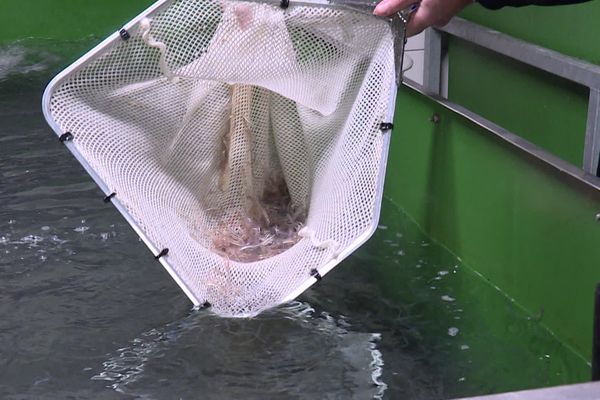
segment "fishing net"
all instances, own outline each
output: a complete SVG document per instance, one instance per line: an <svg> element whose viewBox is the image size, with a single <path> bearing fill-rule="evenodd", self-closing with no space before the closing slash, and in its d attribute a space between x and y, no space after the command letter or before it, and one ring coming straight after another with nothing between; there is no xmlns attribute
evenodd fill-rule
<svg viewBox="0 0 600 400"><path fill-rule="evenodd" d="M389 138L381 124L389 121L396 88L392 33L389 22L357 11L302 3L284 9L277 5L238 1L183 0L156 4L56 78L45 93L45 111L48 121L102 187L155 254L164 249L159 259L196 305L209 302L216 314L247 317L297 296L370 237L377 224Z"/></svg>

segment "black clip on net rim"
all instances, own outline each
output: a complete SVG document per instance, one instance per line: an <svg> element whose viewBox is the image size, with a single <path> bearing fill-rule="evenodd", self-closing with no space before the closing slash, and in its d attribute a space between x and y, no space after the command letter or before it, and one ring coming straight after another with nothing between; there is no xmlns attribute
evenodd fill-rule
<svg viewBox="0 0 600 400"><path fill-rule="evenodd" d="M59 136L59 141L62 143L68 142L73 140L74 138L73 134L71 132L67 132Z"/></svg>
<svg viewBox="0 0 600 400"><path fill-rule="evenodd" d="M381 131L387 131L392 130L394 126L393 123L389 122L382 122L379 127Z"/></svg>
<svg viewBox="0 0 600 400"><path fill-rule="evenodd" d="M131 36L128 31L124 28L120 30L119 33L120 36L123 41L127 41Z"/></svg>
<svg viewBox="0 0 600 400"><path fill-rule="evenodd" d="M104 203L110 203L111 201L117 194L118 193L115 192L111 193L111 194L107 196L103 199Z"/></svg>
<svg viewBox="0 0 600 400"><path fill-rule="evenodd" d="M285 9L289 8L290 2L289 0L280 0L280 8Z"/></svg>
<svg viewBox="0 0 600 400"><path fill-rule="evenodd" d="M169 250L168 248L164 248L159 254L154 257L157 261L169 254Z"/></svg>
<svg viewBox="0 0 600 400"><path fill-rule="evenodd" d="M322 280L322 276L318 271L316 268L311 270L310 275L316 279L317 281L321 281Z"/></svg>

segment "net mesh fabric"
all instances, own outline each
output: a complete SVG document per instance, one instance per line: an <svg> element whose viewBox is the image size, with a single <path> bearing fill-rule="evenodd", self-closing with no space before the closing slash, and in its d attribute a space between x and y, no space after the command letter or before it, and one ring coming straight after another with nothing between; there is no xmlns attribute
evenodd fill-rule
<svg viewBox="0 0 600 400"><path fill-rule="evenodd" d="M160 8L129 30L130 40L111 43L60 82L50 97L50 113L62 131L74 133L74 145L95 172L106 183L156 248L169 248L166 260L198 302L209 301L217 314L235 316L252 315L282 302L308 280L313 269L338 261L347 249L352 249L376 223L378 186L387 148L379 126L387 113L394 84L393 39L387 22L353 11L297 4L285 10L273 5L236 1L205 1L185 0Z"/></svg>

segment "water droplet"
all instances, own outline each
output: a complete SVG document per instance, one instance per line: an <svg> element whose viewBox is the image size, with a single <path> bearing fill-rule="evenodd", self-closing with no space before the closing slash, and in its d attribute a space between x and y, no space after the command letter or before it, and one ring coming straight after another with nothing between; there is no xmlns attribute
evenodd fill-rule
<svg viewBox="0 0 600 400"><path fill-rule="evenodd" d="M402 250L401 250L397 252L397 255L402 256L406 255L404 254L406 253Z"/></svg>
<svg viewBox="0 0 600 400"><path fill-rule="evenodd" d="M449 329L448 327L448 332L447 332L449 336L454 337L458 335L459 331L460 330L456 327L450 327Z"/></svg>
<svg viewBox="0 0 600 400"><path fill-rule="evenodd" d="M459 382L463 382L467 379L464 377L462 377L458 379Z"/></svg>
<svg viewBox="0 0 600 400"><path fill-rule="evenodd" d="M42 226L41 229L43 231L49 231L50 229L50 227L48 226Z"/></svg>
<svg viewBox="0 0 600 400"><path fill-rule="evenodd" d="M52 235L50 239L52 240L50 241L60 244L62 244L67 242L67 240L63 240L61 239L56 235Z"/></svg>
<svg viewBox="0 0 600 400"><path fill-rule="evenodd" d="M444 270L443 271L439 271L438 274L438 275L443 276L448 275L449 273L448 271Z"/></svg>
<svg viewBox="0 0 600 400"><path fill-rule="evenodd" d="M378 225L378 229L383 230L387 230L388 228L387 226L383 225Z"/></svg>
<svg viewBox="0 0 600 400"><path fill-rule="evenodd" d="M462 350L467 350L471 348L467 345L461 345L460 348Z"/></svg>
<svg viewBox="0 0 600 400"><path fill-rule="evenodd" d="M19 239L22 241L21 242L29 244L31 246L37 246L37 243L42 242L44 239L42 237L34 235L29 235Z"/></svg>
<svg viewBox="0 0 600 400"><path fill-rule="evenodd" d="M447 295L443 295L442 297L441 295L441 299L444 301L449 302L454 302L455 300L456 299L452 297Z"/></svg>

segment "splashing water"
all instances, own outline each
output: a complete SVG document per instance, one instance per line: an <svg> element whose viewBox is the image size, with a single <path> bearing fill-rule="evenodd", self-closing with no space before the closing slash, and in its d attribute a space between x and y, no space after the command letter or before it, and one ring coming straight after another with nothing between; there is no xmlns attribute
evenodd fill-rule
<svg viewBox="0 0 600 400"><path fill-rule="evenodd" d="M177 322L145 332L117 351L102 364L102 370L91 379L105 382L117 392L142 398L177 396L183 398L193 398L197 393L195 388L185 388L185 380L193 376L187 365L201 359L206 360L206 373L210 373L211 379L204 382L211 390L204 391L203 396L208 399L247 397L260 397L266 386L271 396L311 399L333 390L339 398L354 399L383 398L387 385L380 380L384 364L382 354L377 348L380 334L351 331L351 324L342 317L336 318L324 312L316 312L309 304L296 302L251 320L231 320L218 318L206 313L193 314ZM172 368L170 376L162 379L160 392L151 383L166 365ZM283 328L287 333L287 337L279 335Z"/></svg>

